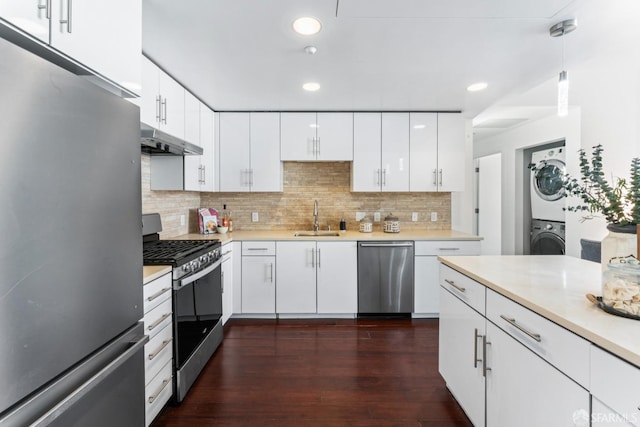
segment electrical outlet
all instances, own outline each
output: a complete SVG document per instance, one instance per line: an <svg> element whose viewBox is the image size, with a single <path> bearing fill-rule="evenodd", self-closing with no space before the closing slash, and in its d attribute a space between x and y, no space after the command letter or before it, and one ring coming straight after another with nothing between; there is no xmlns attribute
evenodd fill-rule
<svg viewBox="0 0 640 427"><path fill-rule="evenodd" d="M259 222L259 213L257 212L253 212L251 218L253 223L254 222Z"/></svg>
<svg viewBox="0 0 640 427"><path fill-rule="evenodd" d="M412 222L414 222L418 221L418 212L413 212L412 215Z"/></svg>
<svg viewBox="0 0 640 427"><path fill-rule="evenodd" d="M358 221L362 220L366 215L366 213L364 212L358 211L355 216L355 220Z"/></svg>
<svg viewBox="0 0 640 427"><path fill-rule="evenodd" d="M432 222L436 222L438 218L437 213L438 212L431 212L431 220Z"/></svg>
<svg viewBox="0 0 640 427"><path fill-rule="evenodd" d="M183 214L184 215L180 215L180 225L183 226L184 226L186 222L185 215Z"/></svg>
<svg viewBox="0 0 640 427"><path fill-rule="evenodd" d="M376 222L380 222L381 218L380 212L375 212L374 215L374 221Z"/></svg>

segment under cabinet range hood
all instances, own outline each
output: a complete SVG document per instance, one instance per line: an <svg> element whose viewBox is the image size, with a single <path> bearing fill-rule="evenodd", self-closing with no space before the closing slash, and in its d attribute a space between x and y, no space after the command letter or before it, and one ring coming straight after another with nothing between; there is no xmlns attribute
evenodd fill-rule
<svg viewBox="0 0 640 427"><path fill-rule="evenodd" d="M196 145L183 140L161 131L146 124L141 122L141 139L142 151L154 155L202 155L203 151L202 147Z"/></svg>

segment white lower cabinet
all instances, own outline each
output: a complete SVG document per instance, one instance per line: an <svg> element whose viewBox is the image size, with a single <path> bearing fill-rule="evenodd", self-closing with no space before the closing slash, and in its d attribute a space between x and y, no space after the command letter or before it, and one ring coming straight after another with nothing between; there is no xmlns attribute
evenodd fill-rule
<svg viewBox="0 0 640 427"><path fill-rule="evenodd" d="M637 423L639 419L637 415L623 415L618 413L614 410L603 403L594 396L592 396L591 405L591 426L593 427L597 426L610 427L627 427L637 425L632 423L633 420ZM584 419L589 420L585 417L585 413L581 412L579 415Z"/></svg>
<svg viewBox="0 0 640 427"><path fill-rule="evenodd" d="M295 242L285 241L277 241L276 269L278 273L278 282L276 288L276 312L285 314L296 313L316 313L316 267L317 263L316 241L299 241Z"/></svg>
<svg viewBox="0 0 640 427"><path fill-rule="evenodd" d="M445 380L448 388L456 399L474 425L480 427L485 426L485 402L484 398L485 386L483 348L483 339L485 335L485 317L441 286L439 290L440 294L439 345L439 372Z"/></svg>
<svg viewBox="0 0 640 427"><path fill-rule="evenodd" d="M275 242L271 241L247 241L242 243L242 265L241 269L242 281L242 301L241 306L243 314L275 314L276 310L275 289L276 291L276 265Z"/></svg>
<svg viewBox="0 0 640 427"><path fill-rule="evenodd" d="M345 242L324 242L317 242L317 312L323 314L350 314L357 313L357 296L358 292L357 285L357 242L353 241Z"/></svg>
<svg viewBox="0 0 640 427"><path fill-rule="evenodd" d="M588 415L590 398L589 392L524 346L492 323L487 322L487 361L488 369L486 377L486 425L494 427L511 426L527 427L552 426L588 425L588 420L582 424L584 413Z"/></svg>
<svg viewBox="0 0 640 427"><path fill-rule="evenodd" d="M144 351L145 375L145 403L146 425L150 425L154 419L171 397L173 390L172 382L173 338L172 313L172 285L171 272L162 276L143 285L144 315L143 321L145 334L149 336L149 341L145 344Z"/></svg>
<svg viewBox="0 0 640 427"><path fill-rule="evenodd" d="M440 264L436 257L443 255L480 255L480 241L455 241L448 240L444 241L415 241L414 277L414 314L419 316L430 317L436 317L439 312L439 308L440 304L439 299L439 274Z"/></svg>
<svg viewBox="0 0 640 427"><path fill-rule="evenodd" d="M222 246L222 259L221 270L223 309L222 319L224 324L226 323L233 313L234 278L233 259L233 245L230 241Z"/></svg>

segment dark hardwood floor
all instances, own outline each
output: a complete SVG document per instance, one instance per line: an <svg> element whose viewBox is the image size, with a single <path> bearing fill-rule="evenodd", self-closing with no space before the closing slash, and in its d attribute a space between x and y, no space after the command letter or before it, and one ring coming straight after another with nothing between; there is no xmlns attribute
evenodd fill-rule
<svg viewBox="0 0 640 427"><path fill-rule="evenodd" d="M472 426L448 391L437 370L438 348L438 321L430 319L284 320L257 320L233 319L226 325L224 341L180 406L167 406L153 424L152 427L203 426L409 426Z"/></svg>

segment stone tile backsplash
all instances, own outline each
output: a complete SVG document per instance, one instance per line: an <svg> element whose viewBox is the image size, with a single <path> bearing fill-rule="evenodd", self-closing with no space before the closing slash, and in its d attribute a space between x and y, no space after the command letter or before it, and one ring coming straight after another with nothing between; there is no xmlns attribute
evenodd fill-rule
<svg viewBox="0 0 640 427"><path fill-rule="evenodd" d="M339 227L340 218L344 215L348 230L357 230L359 225L355 218L356 212L365 212L373 219L374 212L380 212L382 221L391 212L400 219L401 229L429 229L434 230L451 228L451 193L354 193L350 191L351 162L284 162L284 184L282 193L206 193L175 191L150 191L150 155L142 154L142 199L143 213L157 212L161 214L163 226L162 239L198 231L196 208L201 207L212 207L222 211L224 203L231 212L235 230L307 230L313 228L313 202L318 199L319 209L319 221L321 229L327 229L328 224L336 231ZM259 212L259 222L251 222L251 212ZM412 212L419 212L418 222L411 222ZM381 231L383 221L374 224L374 231ZM431 212L437 212L437 222L430 221ZM180 218L184 214L186 221L184 226L180 224Z"/></svg>

